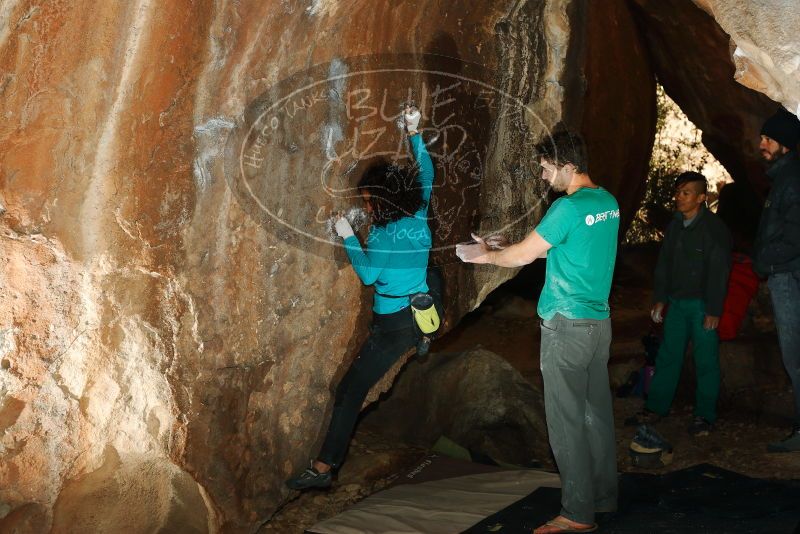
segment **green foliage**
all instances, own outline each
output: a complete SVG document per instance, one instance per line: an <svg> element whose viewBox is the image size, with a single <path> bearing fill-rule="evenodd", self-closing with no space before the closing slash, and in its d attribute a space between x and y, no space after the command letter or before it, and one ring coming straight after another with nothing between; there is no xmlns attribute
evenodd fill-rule
<svg viewBox="0 0 800 534"><path fill-rule="evenodd" d="M674 181L679 174L688 170L702 171L712 158L702 144L702 133L686 117L674 101L669 98L661 85L657 85L657 112L656 135L650 162L645 193L640 206L626 234L624 242L631 244L660 240L673 208Z"/></svg>

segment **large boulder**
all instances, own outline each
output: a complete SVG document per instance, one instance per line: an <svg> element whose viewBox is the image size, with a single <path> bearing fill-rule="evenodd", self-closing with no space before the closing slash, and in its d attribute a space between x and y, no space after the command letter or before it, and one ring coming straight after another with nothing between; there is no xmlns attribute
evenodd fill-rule
<svg viewBox="0 0 800 534"><path fill-rule="evenodd" d="M411 360L399 375L388 397L379 403L364 419L364 425L379 428L382 434L396 437L403 441L430 448L440 437L445 437L470 450L499 461L522 465L549 458L542 391L528 381L503 358L482 348L461 353L433 353L423 362Z"/></svg>
<svg viewBox="0 0 800 534"><path fill-rule="evenodd" d="M544 211L545 191L535 178L531 148L561 121L586 133L593 171L630 212L639 197L653 132L652 57L624 2L500 1L478 7L427 0L376 8L374 0L287 2L171 1L96 2L77 0L69 3L10 1L0 7L0 246L0 522L46 529L67 523L86 525L102 494L131 488L163 499L156 518L147 500L130 499L128 532L173 526L184 511L176 502L206 507L191 528L240 532L265 520L292 495L281 481L305 462L322 437L333 388L366 334L371 299L324 228L328 213L353 205L351 185L373 157L407 158L393 122L400 102L412 95L422 106L437 167L438 187L434 195L435 260L444 266L448 297L447 327L517 271L454 265L451 247L472 229L503 231L515 239L527 233ZM396 369L375 391L386 390ZM607 19L614 31L599 31Z"/></svg>
<svg viewBox="0 0 800 534"><path fill-rule="evenodd" d="M453 265L452 245L474 229L524 236L544 211L543 190L533 174L530 147L567 116L565 109L583 109L583 32L571 29L584 11L567 0L536 2L499 1L479 8L426 0L377 9L373 0L251 3L208 1L98 3L81 0L70 3L6 2L0 10L0 204L2 208L0 315L0 521L57 528L64 524L88 525L104 494L125 495L125 488L162 498L157 516L148 500L126 499L129 532L173 525L183 503L204 507L192 529L239 531L260 523L292 495L281 482L307 460L322 436L333 388L365 336L371 300L324 229L326 214L354 204L346 191L372 157L406 158L393 118L409 91L422 106L437 166L438 187L434 197L436 260L446 268L449 326L515 271ZM613 164L605 166L609 186L623 192L627 180L641 181ZM634 160L643 167L649 142L644 135ZM605 36L621 52L629 35ZM640 104L616 102L617 111ZM375 391L389 387L393 373Z"/></svg>

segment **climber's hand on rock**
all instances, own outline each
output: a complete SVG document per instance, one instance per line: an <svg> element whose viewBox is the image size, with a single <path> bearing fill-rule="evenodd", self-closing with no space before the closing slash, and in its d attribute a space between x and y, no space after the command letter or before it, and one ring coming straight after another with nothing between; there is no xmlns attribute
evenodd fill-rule
<svg viewBox="0 0 800 534"><path fill-rule="evenodd" d="M340 216L335 223L335 230L338 236L344 239L355 235L353 230L349 222L344 216Z"/></svg>
<svg viewBox="0 0 800 534"><path fill-rule="evenodd" d="M421 117L419 110L414 107L406 106L404 113L404 116L406 128L409 134L417 133L418 128Z"/></svg>

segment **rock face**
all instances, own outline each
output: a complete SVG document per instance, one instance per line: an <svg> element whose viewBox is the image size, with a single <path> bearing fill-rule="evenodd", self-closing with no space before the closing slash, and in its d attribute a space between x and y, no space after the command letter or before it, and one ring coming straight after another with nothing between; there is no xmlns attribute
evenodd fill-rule
<svg viewBox="0 0 800 534"><path fill-rule="evenodd" d="M579 107L584 89L563 75L582 68L570 25L580 12L565 0L496 3L480 9L453 9L450 4L427 1L376 10L372 1L265 2L258 5L224 1L102 4L91 2L35 4L23 0L4 3L0 11L0 109L5 119L0 127L3 286L0 290L0 392L0 529L29 523L64 532L76 526L100 532L115 530L112 511L107 522L93 522L93 510L106 508L112 495L137 521L126 525L131 531L173 530L187 507L200 510L185 529L240 531L264 521L290 494L281 481L306 461L321 437L332 389L364 337L371 302L337 247L321 232L328 212L354 205L346 193L363 165L375 157L406 157L393 124L399 103L412 95L424 110L440 183L434 201L436 240L442 248L464 239L470 229L497 230L521 237L542 212L542 190L532 175L529 148L564 118L568 97ZM452 266L452 251L445 247L434 256L445 265L451 323L514 272Z"/></svg>
<svg viewBox="0 0 800 534"><path fill-rule="evenodd" d="M738 82L779 102L796 115L800 115L800 41L796 30L800 25L800 11L793 0L779 0L766 3L722 0L694 0L698 5L708 12L729 36L734 49L733 57L736 67L735 77Z"/></svg>
<svg viewBox="0 0 800 534"><path fill-rule="evenodd" d="M427 0L376 9L373 0L242 3L224 0L40 3L12 0L0 4L0 265L0 529L119 532L119 523L97 521L93 511L111 506L127 518L127 531L242 531L262 523L291 495L281 480L305 462L321 439L332 387L351 360L369 321L370 298L324 230L328 213L354 205L351 188L363 166L376 158L408 158L393 124L400 102L412 96L422 107L436 161L438 186L433 202L436 260L445 267L450 325L515 271L453 265L450 245L467 237L469 229L498 230L520 238L542 214L544 192L532 174L530 146L562 121L586 132L600 180L630 209L636 202L653 132L650 61L622 0L600 3L501 1L477 8ZM618 128L627 143L612 150L603 129ZM632 67L623 78L616 67L598 68L607 56ZM607 15L619 31L598 32L595 22Z"/></svg>

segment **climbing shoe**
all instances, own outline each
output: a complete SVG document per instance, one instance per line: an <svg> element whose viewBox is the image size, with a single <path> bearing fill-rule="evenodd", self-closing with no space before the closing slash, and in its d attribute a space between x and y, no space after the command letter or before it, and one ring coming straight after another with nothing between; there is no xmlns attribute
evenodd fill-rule
<svg viewBox="0 0 800 534"><path fill-rule="evenodd" d="M695 416L690 424L687 429L689 434L694 437L706 436L710 434L713 429L713 424L704 418L699 416Z"/></svg>
<svg viewBox="0 0 800 534"><path fill-rule="evenodd" d="M422 336L418 342L416 347L417 355L424 364L424 362L429 352L431 343L431 338L427 336Z"/></svg>
<svg viewBox="0 0 800 534"><path fill-rule="evenodd" d="M645 409L628 418L624 422L625 426L631 426L650 425L658 423L663 418L658 414L645 408Z"/></svg>
<svg viewBox="0 0 800 534"><path fill-rule="evenodd" d="M800 451L800 426L795 426L791 434L785 439L781 441L768 444L767 448L768 452L779 453Z"/></svg>
<svg viewBox="0 0 800 534"><path fill-rule="evenodd" d="M286 481L286 486L293 490L303 490L311 488L326 488L331 486L332 480L332 475L331 470L323 474L314 468L312 462L312 465L297 476Z"/></svg>

